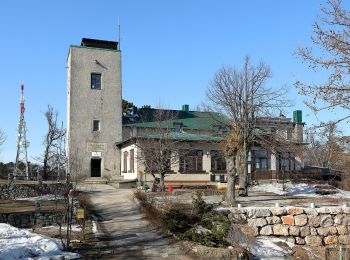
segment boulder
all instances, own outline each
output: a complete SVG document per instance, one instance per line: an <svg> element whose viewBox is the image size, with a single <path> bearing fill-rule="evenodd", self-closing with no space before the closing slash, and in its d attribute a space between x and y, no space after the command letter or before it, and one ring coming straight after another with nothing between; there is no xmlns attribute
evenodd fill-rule
<svg viewBox="0 0 350 260"><path fill-rule="evenodd" d="M306 226L302 227L300 229L300 236L303 237L309 236L311 234L310 231L310 227Z"/></svg>
<svg viewBox="0 0 350 260"><path fill-rule="evenodd" d="M286 215L288 216L283 216L281 217L283 224L290 225L294 225L294 217L291 215Z"/></svg>
<svg viewBox="0 0 350 260"><path fill-rule="evenodd" d="M302 208L294 207L290 207L292 208L287 208L287 213L290 215L297 215L302 214L304 213L304 209Z"/></svg>
<svg viewBox="0 0 350 260"><path fill-rule="evenodd" d="M326 215L321 217L320 226L322 227L326 227L333 226L334 222L332 217L330 215Z"/></svg>
<svg viewBox="0 0 350 260"><path fill-rule="evenodd" d="M304 239L300 237L296 237L295 240L296 244L299 245L304 245L305 243L305 239Z"/></svg>
<svg viewBox="0 0 350 260"><path fill-rule="evenodd" d="M255 208L246 208L246 213L249 218L256 218L267 217L271 216L271 212L270 209L266 208L257 208L253 207Z"/></svg>
<svg viewBox="0 0 350 260"><path fill-rule="evenodd" d="M339 235L344 235L348 234L348 230L347 226L343 225L340 225L336 227Z"/></svg>
<svg viewBox="0 0 350 260"><path fill-rule="evenodd" d="M273 234L276 235L283 236L287 236L289 235L288 228L289 230L288 226L280 224L276 224L274 225L273 226Z"/></svg>
<svg viewBox="0 0 350 260"><path fill-rule="evenodd" d="M277 216L286 215L287 213L287 209L285 208L281 208L277 207L279 208L275 208L271 210L272 214L272 215Z"/></svg>
<svg viewBox="0 0 350 260"><path fill-rule="evenodd" d="M307 215L303 214L299 215L298 215L294 217L294 221L295 225L300 226L305 226L307 223L308 219Z"/></svg>
<svg viewBox="0 0 350 260"><path fill-rule="evenodd" d="M289 229L289 234L293 236L299 236L300 232L300 228L296 226L291 226Z"/></svg>
<svg viewBox="0 0 350 260"><path fill-rule="evenodd" d="M272 227L271 225L267 225L267 226L262 227L260 231L260 235L267 236L272 235L273 233Z"/></svg>
<svg viewBox="0 0 350 260"><path fill-rule="evenodd" d="M329 227L321 227L317 228L317 231L319 235L323 236L336 235L337 233L337 228L333 226Z"/></svg>
<svg viewBox="0 0 350 260"><path fill-rule="evenodd" d="M344 219L344 215L342 214L337 214L334 218L334 224L338 225L342 225L343 219Z"/></svg>
<svg viewBox="0 0 350 260"><path fill-rule="evenodd" d="M321 246L322 244L322 240L320 236L306 236L305 239L305 243L310 246Z"/></svg>
<svg viewBox="0 0 350 260"><path fill-rule="evenodd" d="M280 218L281 217L275 216L271 216L273 217L266 217L266 219L269 225L270 224L281 224L282 222Z"/></svg>
<svg viewBox="0 0 350 260"><path fill-rule="evenodd" d="M350 244L350 236L348 235L340 235L338 238L339 244L348 245Z"/></svg>
<svg viewBox="0 0 350 260"><path fill-rule="evenodd" d="M252 219L248 219L248 226L253 227L262 227L267 225L267 222L265 218L258 218L254 219L254 218Z"/></svg>
<svg viewBox="0 0 350 260"><path fill-rule="evenodd" d="M333 245L338 244L338 237L334 235L332 236L328 236L324 238L324 243L326 246L329 245Z"/></svg>

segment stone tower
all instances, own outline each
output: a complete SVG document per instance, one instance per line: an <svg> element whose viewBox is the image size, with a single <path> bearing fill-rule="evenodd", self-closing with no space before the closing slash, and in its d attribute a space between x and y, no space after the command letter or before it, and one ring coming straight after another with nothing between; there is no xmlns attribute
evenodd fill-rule
<svg viewBox="0 0 350 260"><path fill-rule="evenodd" d="M114 179L120 176L120 152L114 143L122 141L122 116L121 61L121 53L118 49L118 42L90 39L83 38L80 46L70 46L67 61L67 144L68 166L67 171L71 174L72 180L94 177L102 177L108 179Z"/></svg>

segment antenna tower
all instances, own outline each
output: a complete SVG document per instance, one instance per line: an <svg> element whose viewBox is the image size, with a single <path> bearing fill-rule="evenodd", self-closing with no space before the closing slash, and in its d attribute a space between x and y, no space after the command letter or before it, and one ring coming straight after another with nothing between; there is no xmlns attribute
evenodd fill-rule
<svg viewBox="0 0 350 260"><path fill-rule="evenodd" d="M29 179L28 168L27 150L28 144L26 136L27 129L24 114L25 110L24 101L24 86L22 83L21 88L20 110L20 117L18 125L18 130L17 149L16 160L13 175L14 180L18 177L23 177L27 180ZM20 164L23 163L25 167L25 169L20 169Z"/></svg>

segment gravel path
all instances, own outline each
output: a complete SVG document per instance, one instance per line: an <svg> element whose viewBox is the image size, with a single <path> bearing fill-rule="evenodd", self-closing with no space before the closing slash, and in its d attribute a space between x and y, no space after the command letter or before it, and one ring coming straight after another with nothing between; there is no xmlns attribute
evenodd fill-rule
<svg viewBox="0 0 350 260"><path fill-rule="evenodd" d="M94 249L104 259L176 259L182 260L193 259L183 253L178 243L172 241L164 236L157 234L156 230L145 220L138 207L135 203L132 196L132 190L126 189L116 189L108 185L100 184L96 184L92 186L80 187L81 190L87 191L94 209L97 220L97 238L98 242L94 245Z"/></svg>

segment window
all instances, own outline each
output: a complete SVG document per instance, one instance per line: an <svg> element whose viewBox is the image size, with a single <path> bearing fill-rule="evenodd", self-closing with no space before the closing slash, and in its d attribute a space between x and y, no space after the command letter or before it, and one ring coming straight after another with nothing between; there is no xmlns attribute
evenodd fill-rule
<svg viewBox="0 0 350 260"><path fill-rule="evenodd" d="M180 157L180 172L202 172L203 170L203 162L202 164L203 158L203 151L201 150L194 150L187 152L185 155Z"/></svg>
<svg viewBox="0 0 350 260"><path fill-rule="evenodd" d="M174 123L175 132L182 132L183 124L181 123Z"/></svg>
<svg viewBox="0 0 350 260"><path fill-rule="evenodd" d="M128 153L126 150L123 154L123 173L126 173L127 171L127 161Z"/></svg>
<svg viewBox="0 0 350 260"><path fill-rule="evenodd" d="M130 152L130 172L134 172L134 149L131 149Z"/></svg>
<svg viewBox="0 0 350 260"><path fill-rule="evenodd" d="M92 127L92 129L95 133L95 131L100 131L100 120L93 120Z"/></svg>
<svg viewBox="0 0 350 260"><path fill-rule="evenodd" d="M101 90L99 89L101 89L101 74L97 73L91 73L91 89Z"/></svg>
<svg viewBox="0 0 350 260"><path fill-rule="evenodd" d="M225 171L226 169L226 162L224 156L221 152L213 150L211 152L211 170L214 171Z"/></svg>

